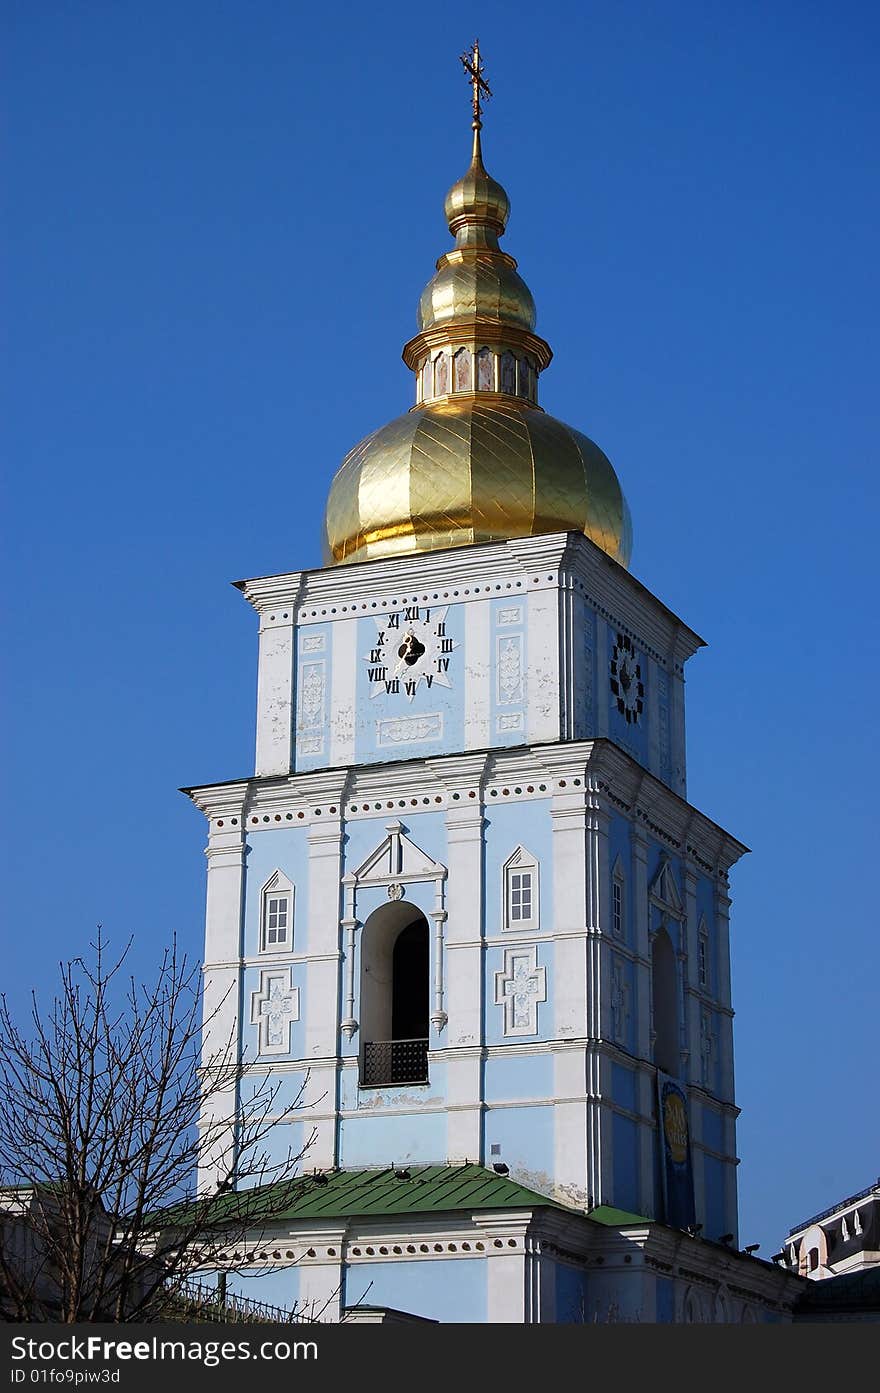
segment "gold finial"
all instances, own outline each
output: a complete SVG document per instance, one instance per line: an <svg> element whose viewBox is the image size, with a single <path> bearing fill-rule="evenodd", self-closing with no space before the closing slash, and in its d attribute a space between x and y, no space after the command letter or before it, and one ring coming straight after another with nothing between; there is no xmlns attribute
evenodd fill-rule
<svg viewBox="0 0 880 1393"><path fill-rule="evenodd" d="M483 75L483 65L480 53L478 38L472 46L472 50L461 55L461 61L468 76L473 92L472 100L473 112L472 130L479 131L482 126L481 118L483 106L482 97L489 98L493 95Z"/></svg>

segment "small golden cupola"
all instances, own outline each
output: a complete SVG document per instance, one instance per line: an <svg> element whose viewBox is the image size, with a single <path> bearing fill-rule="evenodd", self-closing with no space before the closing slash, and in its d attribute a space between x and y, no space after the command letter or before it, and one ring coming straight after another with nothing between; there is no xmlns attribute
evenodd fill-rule
<svg viewBox="0 0 880 1393"><path fill-rule="evenodd" d="M606 455L587 436L546 414L538 404L538 377L553 357L549 345L535 333L535 302L512 257L498 246L510 213L507 192L484 168L480 137L483 98L489 94L477 43L462 59L473 88L473 150L469 168L447 193L444 212L456 245L438 259L436 271L419 298L417 335L404 346L403 359L416 376L416 404L410 411L366 437L347 454L332 483L325 514L325 556L328 564L354 562L559 531L581 531L613 558L627 566L631 549L631 517L617 477Z"/></svg>

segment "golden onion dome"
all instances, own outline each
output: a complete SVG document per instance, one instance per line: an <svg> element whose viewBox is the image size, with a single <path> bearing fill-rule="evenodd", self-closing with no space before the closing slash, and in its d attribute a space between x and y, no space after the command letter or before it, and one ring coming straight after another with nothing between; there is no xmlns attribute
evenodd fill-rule
<svg viewBox="0 0 880 1393"><path fill-rule="evenodd" d="M507 193L484 169L480 141L480 110L475 87L472 158L467 172L448 192L444 208L456 246L439 258L436 273L420 296L417 334L403 349L403 358L416 375L416 405L407 413L369 435L349 452L332 482L325 515L324 550L327 564L341 564L559 531L581 531L623 566L628 564L631 550L630 514L616 474L601 449L580 432L547 415L537 403L537 380L552 358L550 346L535 333L535 304L511 257L497 245L510 213Z"/></svg>
<svg viewBox="0 0 880 1393"><path fill-rule="evenodd" d="M583 434L542 411L498 398L484 401L474 394L467 398L436 401L419 406L368 436L349 452L335 478L326 510L327 563L352 562L558 531L581 531L619 563L628 564L631 547L630 513L613 468L601 449Z"/></svg>

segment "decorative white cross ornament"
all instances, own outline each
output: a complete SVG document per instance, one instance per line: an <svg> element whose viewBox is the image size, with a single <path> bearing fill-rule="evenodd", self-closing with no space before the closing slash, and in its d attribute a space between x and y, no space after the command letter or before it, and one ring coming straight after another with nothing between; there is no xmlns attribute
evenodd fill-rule
<svg viewBox="0 0 880 1393"><path fill-rule="evenodd" d="M537 965L537 947L505 950L503 971L495 972L495 1003L504 1007L504 1036L525 1035L537 1034L537 1004L547 1001L546 984L546 968Z"/></svg>
<svg viewBox="0 0 880 1393"><path fill-rule="evenodd" d="M614 963L612 981L611 1001L613 1033L615 1041L619 1043L625 1043L630 1015L629 1003L630 991L630 985L626 978L624 963L618 959Z"/></svg>
<svg viewBox="0 0 880 1393"><path fill-rule="evenodd" d="M701 1081L707 1087L711 1086L711 1064L714 1042L712 1031L712 1019L709 1012L705 1011L701 1014L700 1028Z"/></svg>
<svg viewBox="0 0 880 1393"><path fill-rule="evenodd" d="M299 1021L299 989L292 986L291 969L279 971L262 971L260 975L260 989L251 993L251 1023L259 1026L260 1044L260 1054L281 1054L290 1052L290 1029L293 1022Z"/></svg>

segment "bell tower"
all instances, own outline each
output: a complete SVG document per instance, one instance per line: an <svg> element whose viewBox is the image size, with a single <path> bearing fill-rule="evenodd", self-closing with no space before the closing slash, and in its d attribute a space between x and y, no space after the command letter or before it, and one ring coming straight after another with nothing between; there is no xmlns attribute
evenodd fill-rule
<svg viewBox="0 0 880 1393"><path fill-rule="evenodd" d="M538 384L552 351L537 334L534 300L500 239L508 224L509 198L485 168L480 140L486 80L476 45L465 63L474 89L471 163L445 199L453 242L419 299L417 332L402 353L415 378L415 406L350 450L330 486L325 521L325 567L238 582L260 620L255 776L187 791L209 821L206 993L254 1069L284 1080L283 1102L307 1079L304 1121L280 1129L279 1150L318 1128L307 1165L344 1170L414 1163L495 1165L540 1194L583 1211L603 1204L713 1236L736 1234L736 1162L727 873L746 848L686 801L684 667L703 641L630 573L631 518L616 472L597 444L541 410Z"/></svg>

